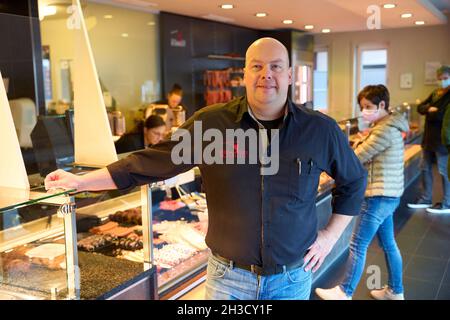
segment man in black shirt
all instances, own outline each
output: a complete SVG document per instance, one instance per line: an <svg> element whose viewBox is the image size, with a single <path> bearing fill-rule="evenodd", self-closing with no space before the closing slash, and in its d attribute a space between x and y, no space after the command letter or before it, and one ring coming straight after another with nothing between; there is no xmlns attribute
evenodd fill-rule
<svg viewBox="0 0 450 320"><path fill-rule="evenodd" d="M147 150L137 152L100 170L81 176L75 176L62 171L53 172L46 177L46 188L64 187L82 190L121 189L169 178L196 166L200 168L207 197L209 220L206 242L211 251L207 269L206 298L211 299L308 299L311 287L311 273L318 269L354 215L359 213L366 185L366 173L350 147L345 136L334 120L322 114L294 104L288 97L288 88L292 80L287 49L277 39L263 38L254 42L247 50L244 80L247 94L228 103L209 106L198 111L167 141ZM318 230L315 204L320 173L326 171L335 181L332 204L333 213L325 229ZM257 161L252 161L254 150L252 143L255 136L260 147ZM230 136L230 131L237 136L243 132L248 133L248 143ZM180 156L180 143L178 139L189 145ZM270 138L266 128L273 129ZM219 136L226 136L225 141L220 141ZM208 151L215 159L212 163Z"/></svg>

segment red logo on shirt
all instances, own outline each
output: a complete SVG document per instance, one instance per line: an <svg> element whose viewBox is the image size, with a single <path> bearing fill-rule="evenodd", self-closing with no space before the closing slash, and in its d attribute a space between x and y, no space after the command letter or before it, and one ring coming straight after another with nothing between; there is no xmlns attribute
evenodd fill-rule
<svg viewBox="0 0 450 320"><path fill-rule="evenodd" d="M225 147L224 145L224 150L222 150L223 159L232 159L236 158L241 159L246 159L248 155L248 151L246 150L240 149L238 144L234 143L226 142Z"/></svg>

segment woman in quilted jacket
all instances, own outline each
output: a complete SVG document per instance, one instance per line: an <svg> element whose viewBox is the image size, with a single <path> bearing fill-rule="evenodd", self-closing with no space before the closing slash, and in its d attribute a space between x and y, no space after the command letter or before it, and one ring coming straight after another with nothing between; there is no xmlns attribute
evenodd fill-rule
<svg viewBox="0 0 450 320"><path fill-rule="evenodd" d="M402 258L394 236L393 215L400 202L400 198L404 189L404 145L402 133L409 131L409 125L402 113L389 113L389 91L384 85L371 85L365 87L358 95L358 101L364 120L372 126L369 134L355 145L355 153L368 170L368 180L362 212L355 228L350 245L350 254L348 259L345 277L339 285L330 289L316 289L316 293L324 300L350 300L359 282L364 270L367 250L374 236L377 235L381 247L384 251L387 263L389 276L387 286L380 290L371 290L371 297L380 300L404 300L404 292L402 280Z"/></svg>

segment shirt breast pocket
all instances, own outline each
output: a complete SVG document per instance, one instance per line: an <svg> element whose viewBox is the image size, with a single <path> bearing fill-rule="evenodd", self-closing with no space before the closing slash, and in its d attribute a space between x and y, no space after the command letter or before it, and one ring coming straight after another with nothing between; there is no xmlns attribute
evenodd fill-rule
<svg viewBox="0 0 450 320"><path fill-rule="evenodd" d="M317 194L318 185L320 177L322 171L314 160L310 158L299 157L292 160L290 166L290 174L289 185L291 201L299 201L304 202L315 201Z"/></svg>

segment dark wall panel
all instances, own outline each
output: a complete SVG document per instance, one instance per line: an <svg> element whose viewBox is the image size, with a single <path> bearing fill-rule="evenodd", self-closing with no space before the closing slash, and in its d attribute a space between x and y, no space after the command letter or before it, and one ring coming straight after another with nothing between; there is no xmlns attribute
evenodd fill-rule
<svg viewBox="0 0 450 320"><path fill-rule="evenodd" d="M174 83L178 83L183 87L184 93L183 102L188 110L188 116L192 115L195 111L205 106L204 96L203 74L206 69L225 69L231 67L244 67L244 61L222 60L207 59L208 55L238 54L243 57L248 46L259 37L259 31L207 20L160 12L162 74L164 94L168 92ZM186 50L181 50L170 45L169 30L182 29L186 44ZM189 30L189 36L184 35L184 30Z"/></svg>
<svg viewBox="0 0 450 320"><path fill-rule="evenodd" d="M179 19L178 16L161 13L160 20L160 38L162 69L162 92L165 96L170 90L175 82L181 86L184 92L183 103L188 106L193 104L192 93L189 89L192 83L192 67L190 63L191 59L192 44L190 28L190 21L187 19Z"/></svg>

